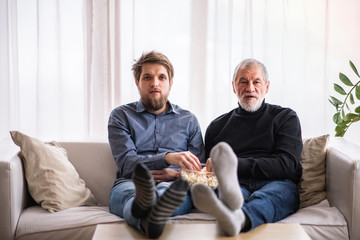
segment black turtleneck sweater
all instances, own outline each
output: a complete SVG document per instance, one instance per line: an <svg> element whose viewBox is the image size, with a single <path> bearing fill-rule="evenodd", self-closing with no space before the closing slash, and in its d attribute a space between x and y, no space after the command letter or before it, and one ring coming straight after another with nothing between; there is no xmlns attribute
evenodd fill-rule
<svg viewBox="0 0 360 240"><path fill-rule="evenodd" d="M238 179L245 179L272 180L281 180L288 179L297 184L302 174L302 168L299 161L302 149L302 140L300 123L297 114L293 110L275 105L268 104L264 101L259 109L255 112L249 112L239 107L213 120L206 130L205 139L205 149L207 159L213 146L222 141L226 142L231 146L238 158Z"/></svg>

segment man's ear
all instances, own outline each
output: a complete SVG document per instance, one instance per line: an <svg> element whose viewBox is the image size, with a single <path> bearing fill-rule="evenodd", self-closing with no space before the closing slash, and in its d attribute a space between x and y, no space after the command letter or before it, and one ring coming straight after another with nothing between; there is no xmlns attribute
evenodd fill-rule
<svg viewBox="0 0 360 240"><path fill-rule="evenodd" d="M268 79L266 89L266 93L264 94L267 94L269 89L270 81Z"/></svg>
<svg viewBox="0 0 360 240"><path fill-rule="evenodd" d="M233 92L236 94L235 85L233 84L235 84L233 80L232 83Z"/></svg>
<svg viewBox="0 0 360 240"><path fill-rule="evenodd" d="M170 79L169 84L169 89L170 91L173 84L173 79Z"/></svg>

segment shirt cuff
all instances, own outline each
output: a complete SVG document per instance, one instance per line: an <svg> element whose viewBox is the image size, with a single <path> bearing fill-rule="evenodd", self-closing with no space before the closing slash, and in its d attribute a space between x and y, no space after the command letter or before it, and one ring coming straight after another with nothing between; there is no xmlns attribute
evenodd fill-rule
<svg viewBox="0 0 360 240"><path fill-rule="evenodd" d="M153 156L153 162L152 160L153 166L154 168L152 169L161 169L166 168L170 166L170 164L167 164L164 159L164 158L167 153L168 152L163 152L165 153L156 154L158 155Z"/></svg>

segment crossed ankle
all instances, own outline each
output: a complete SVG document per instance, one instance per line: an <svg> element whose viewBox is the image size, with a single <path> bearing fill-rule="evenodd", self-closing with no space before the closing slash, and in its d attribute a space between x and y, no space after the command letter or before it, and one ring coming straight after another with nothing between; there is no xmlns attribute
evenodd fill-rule
<svg viewBox="0 0 360 240"><path fill-rule="evenodd" d="M187 193L187 189L188 187L187 182L179 179L173 183L157 201L154 206L153 205L147 215L146 219L142 220L142 226L145 230L145 234L150 238L158 238L162 233L165 226L166 222L171 215L182 203Z"/></svg>
<svg viewBox="0 0 360 240"><path fill-rule="evenodd" d="M155 184L152 175L147 167L143 164L139 162L135 168L132 178L135 185L135 198L131 210L134 217L142 219L146 217L156 199Z"/></svg>

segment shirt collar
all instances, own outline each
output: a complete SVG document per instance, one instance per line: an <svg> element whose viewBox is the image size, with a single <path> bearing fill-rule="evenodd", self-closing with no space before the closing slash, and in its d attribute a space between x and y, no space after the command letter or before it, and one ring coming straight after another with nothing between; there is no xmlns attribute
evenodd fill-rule
<svg viewBox="0 0 360 240"><path fill-rule="evenodd" d="M167 102L169 105L170 106L169 109L164 112L166 113L172 113L179 114L179 112L176 105L172 104L169 100ZM143 104L142 104L141 100L139 100L136 107L136 112L142 112L147 111Z"/></svg>

